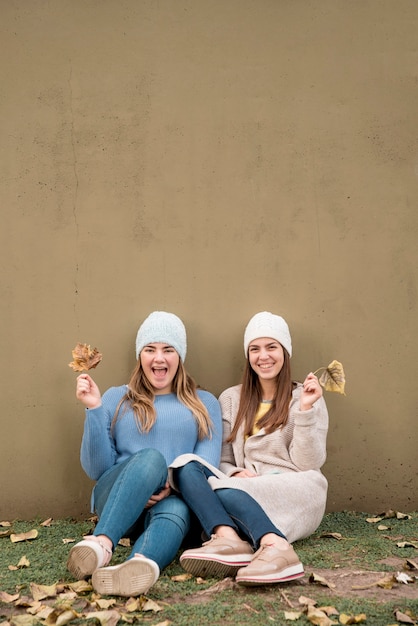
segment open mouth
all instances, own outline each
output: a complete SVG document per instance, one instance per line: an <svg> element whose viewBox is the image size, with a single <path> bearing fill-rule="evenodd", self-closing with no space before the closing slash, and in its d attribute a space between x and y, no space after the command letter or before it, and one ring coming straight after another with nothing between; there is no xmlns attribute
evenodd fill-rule
<svg viewBox="0 0 418 626"><path fill-rule="evenodd" d="M155 377L155 378L160 379L164 378L166 375L168 370L166 369L168 368L152 368L152 371Z"/></svg>

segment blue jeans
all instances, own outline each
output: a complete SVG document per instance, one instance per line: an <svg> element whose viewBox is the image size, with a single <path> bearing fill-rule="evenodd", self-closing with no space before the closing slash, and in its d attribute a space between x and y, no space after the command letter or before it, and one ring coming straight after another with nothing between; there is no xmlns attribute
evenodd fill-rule
<svg viewBox="0 0 418 626"><path fill-rule="evenodd" d="M110 468L98 480L94 489L95 507L99 520L93 535L103 534L110 538L115 548L122 537L130 537L134 543L129 559L137 552L155 561L161 570L174 559L190 526L190 511L182 499L174 495L165 498L148 509L144 508L152 494L158 493L165 485L168 474L167 466L164 457L156 449L145 449L136 453L125 461Z"/></svg>
<svg viewBox="0 0 418 626"><path fill-rule="evenodd" d="M273 533L281 537L286 538L280 530L276 528L259 504L249 495L241 490L229 488L212 490L207 479L214 474L202 464L196 461L192 461L175 471L176 481L183 497L200 522L207 536L211 535L216 526L225 525L234 528L241 536L250 541L255 549L259 547L260 540L265 534Z"/></svg>

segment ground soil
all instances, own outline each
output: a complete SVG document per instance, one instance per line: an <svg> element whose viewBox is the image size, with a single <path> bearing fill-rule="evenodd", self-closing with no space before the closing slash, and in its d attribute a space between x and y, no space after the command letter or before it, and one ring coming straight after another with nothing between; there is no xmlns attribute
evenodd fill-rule
<svg viewBox="0 0 418 626"><path fill-rule="evenodd" d="M389 572L359 570L342 567L331 569L316 569L312 571L307 571L305 577L296 581L285 583L279 586L251 587L243 587L235 583L233 579L225 579L210 587L180 599L184 602L195 603L209 601L213 595L224 589L233 589L239 593L251 595L261 593L267 597L271 595L277 598L278 589L284 603L290 608L297 608L299 604L298 600L300 596L304 596L315 599L315 595L328 596L331 603L337 602L338 598L348 598L367 599L384 603L418 599L418 572L408 572L411 577L417 576L415 582L406 584L394 581L392 587L382 586L383 579L389 579L398 572L404 571L405 559L390 558L380 562L392 568ZM323 582L314 582L319 577Z"/></svg>

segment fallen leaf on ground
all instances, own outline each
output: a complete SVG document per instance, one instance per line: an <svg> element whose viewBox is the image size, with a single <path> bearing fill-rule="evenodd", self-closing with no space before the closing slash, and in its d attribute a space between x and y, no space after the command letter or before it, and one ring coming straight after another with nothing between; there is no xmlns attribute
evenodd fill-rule
<svg viewBox="0 0 418 626"><path fill-rule="evenodd" d="M8 594L7 592L1 591L0 592L0 601L4 603L11 603L16 601L19 597L19 593L13 594Z"/></svg>
<svg viewBox="0 0 418 626"><path fill-rule="evenodd" d="M191 579L193 577L192 574L186 573L178 575L172 576L171 575L171 580L175 582L184 582Z"/></svg>
<svg viewBox="0 0 418 626"><path fill-rule="evenodd" d="M410 547L412 547L418 549L418 544L407 541L402 541L404 542L398 542L396 545L401 548Z"/></svg>
<svg viewBox="0 0 418 626"><path fill-rule="evenodd" d="M404 612L403 612L399 610L395 610L394 614L396 619L400 622L402 623L411 624L416 624L416 616L412 615L412 613L408 610Z"/></svg>
<svg viewBox="0 0 418 626"><path fill-rule="evenodd" d="M396 581L401 583L406 584L413 582L414 582L414 579L404 572L397 572L395 576Z"/></svg>
<svg viewBox="0 0 418 626"><path fill-rule="evenodd" d="M303 614L302 612L298 611L284 611L284 618L287 620L291 621L299 619Z"/></svg>
<svg viewBox="0 0 418 626"><path fill-rule="evenodd" d="M91 349L90 345L87 344L77 343L75 347L72 351L73 361L68 364L75 372L87 371L96 367L102 361L102 355L97 348Z"/></svg>
<svg viewBox="0 0 418 626"><path fill-rule="evenodd" d="M317 583L323 586L325 586L330 588L334 588L337 586L333 583L328 582L325 578L324 578L314 573L312 573L309 578L309 582L312 583Z"/></svg>
<svg viewBox="0 0 418 626"><path fill-rule="evenodd" d="M55 584L49 586L43 585L38 585L34 583L30 583L30 587L33 599L36 600L41 600L50 597L56 597L57 593L57 585Z"/></svg>
<svg viewBox="0 0 418 626"><path fill-rule="evenodd" d="M62 539L62 541L64 544L74 543L76 540L73 538L66 538Z"/></svg>
<svg viewBox="0 0 418 626"><path fill-rule="evenodd" d="M366 621L367 619L366 615L364 614L353 615L341 614L339 618L340 623L344 625L358 624L359 623Z"/></svg>
<svg viewBox="0 0 418 626"><path fill-rule="evenodd" d="M338 624L338 622L331 620L326 614L326 613L316 608L309 604L307 614L307 618L310 622L316 626L330 626Z"/></svg>
<svg viewBox="0 0 418 626"><path fill-rule="evenodd" d="M10 538L13 543L24 541L35 540L38 536L38 531L35 529L32 530L24 533L14 534L10 534Z"/></svg>
<svg viewBox="0 0 418 626"><path fill-rule="evenodd" d="M329 532L325 533L320 534L320 538L333 538L339 540L343 539L343 537L340 533L336 532Z"/></svg>
<svg viewBox="0 0 418 626"><path fill-rule="evenodd" d="M54 518L49 518L40 524L40 525L44 527L48 527L51 526L53 519Z"/></svg>
<svg viewBox="0 0 418 626"><path fill-rule="evenodd" d="M119 612L115 610L108 611L103 611L87 613L84 616L85 619L95 619L99 621L102 626L116 626L121 617Z"/></svg>
<svg viewBox="0 0 418 626"><path fill-rule="evenodd" d="M146 600L141 610L144 611L149 611L158 612L164 609L160 606L154 601L150 599L146 599Z"/></svg>
<svg viewBox="0 0 418 626"><path fill-rule="evenodd" d="M418 563L410 559L406 559L406 565L409 569L414 570L418 570Z"/></svg>
<svg viewBox="0 0 418 626"><path fill-rule="evenodd" d="M0 527L11 527L12 524L10 522L6 521L2 521L1 523L0 521Z"/></svg>

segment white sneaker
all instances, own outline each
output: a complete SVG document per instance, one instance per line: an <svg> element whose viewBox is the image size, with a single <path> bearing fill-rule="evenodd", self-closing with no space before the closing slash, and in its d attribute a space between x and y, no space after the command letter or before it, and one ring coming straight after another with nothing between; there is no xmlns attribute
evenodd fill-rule
<svg viewBox="0 0 418 626"><path fill-rule="evenodd" d="M92 583L94 590L102 595L113 595L130 597L145 594L150 588L158 580L160 572L159 567L156 562L136 553L135 556L119 565L99 568L93 574L92 579Z"/></svg>
<svg viewBox="0 0 418 626"><path fill-rule="evenodd" d="M67 563L67 568L76 579L81 580L91 575L97 568L105 566L110 562L112 556L112 552L97 536L87 536L81 541L76 544L70 551Z"/></svg>

